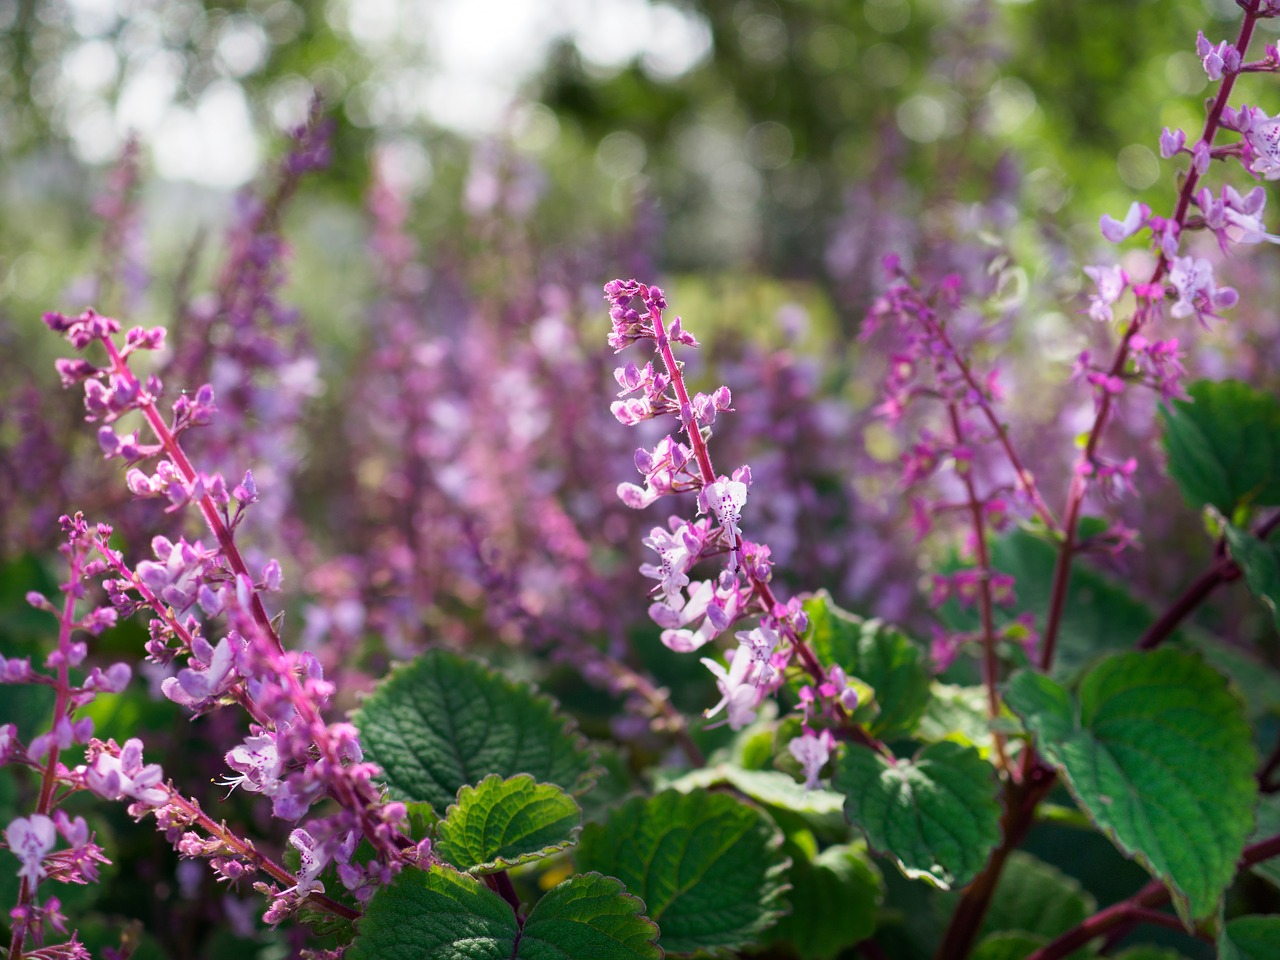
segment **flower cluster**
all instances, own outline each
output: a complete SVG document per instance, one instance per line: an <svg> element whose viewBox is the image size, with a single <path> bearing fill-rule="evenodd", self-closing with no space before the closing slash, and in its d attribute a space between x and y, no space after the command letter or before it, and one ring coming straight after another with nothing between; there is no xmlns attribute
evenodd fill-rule
<svg viewBox="0 0 1280 960"><path fill-rule="evenodd" d="M608 342L617 352L638 341L651 341L663 368L658 372L651 361L640 367L632 361L614 370L623 398L639 392L641 397L614 402L613 413L627 426L664 416L676 417L680 434L663 436L653 447L638 448L634 460L645 484L620 483L617 494L624 503L638 510L665 496L696 491L697 512L693 519L672 515L666 528L654 527L643 543L657 554L657 563L642 564L641 573L657 581L649 616L662 629L662 643L676 652L694 652L744 618L759 617L757 628L737 632L738 647L727 654L728 667L708 657L701 660L714 677L722 699L705 713L710 718L723 711L730 728L741 729L753 720L761 703L782 685L783 673L796 655L816 683L827 710L841 713L848 705L802 641L808 620L796 598L782 604L771 590L772 564L769 547L744 538L741 520L752 481L750 468L742 465L729 476L716 473L707 446L718 415L732 410L732 395L726 386L690 396L673 345L698 346L678 316L668 324L663 315L667 305L662 289L632 280L615 280L604 286L613 326ZM716 560L720 571L707 579L693 580L690 575L703 560Z"/></svg>
<svg viewBox="0 0 1280 960"><path fill-rule="evenodd" d="M263 597L280 589L283 574L273 559L251 574L234 536L259 489L251 473L235 484L195 469L179 439L190 427L210 421L217 408L209 385L173 401L168 418L158 409L164 386L155 374L141 381L129 365L134 352L162 348L164 331L133 329L117 344L120 323L90 311L75 317L48 313L46 323L82 351L95 343L105 351L108 363L100 368L80 358L59 362L64 384L83 382L87 420L100 422L99 442L105 456L130 462L127 484L136 496L166 499L171 510L194 505L215 543L157 536L151 542L152 558L130 567L121 552L109 546L110 528L78 526L78 536L98 553L91 571L104 575L113 617L145 610L151 615L147 658L174 671L161 685L166 697L198 714L236 702L250 715L250 736L226 756L233 775L224 784L269 797L276 817L301 823L290 842L305 849L303 876L292 877L203 815L196 805L162 784L160 767L141 763L142 742L134 739L122 746L92 742L81 779L85 787L108 799L129 798L134 816L151 812L182 855L208 858L221 878L232 880L266 869L275 882L258 884L273 899L265 919L278 923L310 895L324 893L317 874L334 864L343 886L364 900L403 867L430 854L404 837L405 805L386 801L373 781L378 768L364 761L354 726L324 721L323 713L334 692L313 654L285 651ZM137 430L122 436L115 424L128 415L140 416L154 442L140 442ZM98 688L123 685L118 665L89 678ZM336 801L336 811L312 817L311 808L324 797ZM372 847L373 857L362 862L352 856L362 839ZM218 620L225 620L225 633L215 641L208 634Z"/></svg>

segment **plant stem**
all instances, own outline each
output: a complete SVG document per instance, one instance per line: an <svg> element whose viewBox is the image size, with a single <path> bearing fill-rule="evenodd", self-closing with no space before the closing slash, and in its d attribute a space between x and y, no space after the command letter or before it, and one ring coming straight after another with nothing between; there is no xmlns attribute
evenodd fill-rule
<svg viewBox="0 0 1280 960"><path fill-rule="evenodd" d="M139 407L153 432L162 445L166 454L188 483L193 483L199 475L155 405L155 400L142 385L110 338L103 338L103 343L111 360L114 374L129 382L143 399ZM244 576L252 583L254 579L250 574L231 532L210 496L206 494L195 501L233 573ZM283 646L257 591L253 591L251 603L252 616L259 629L278 653L283 653Z"/></svg>
<svg viewBox="0 0 1280 960"><path fill-rule="evenodd" d="M966 492L967 503L973 534L979 574L979 605L982 627L983 659L983 679L987 695L987 716L993 722L999 717L1001 705L997 686L1000 680L1000 665L996 650L996 636L991 585L992 572L983 516L983 507L976 490L971 468L959 473ZM948 402L947 408L956 445L964 443L962 422L955 402ZM998 767L1001 771L1008 771L1009 766L1003 734L993 733L992 739Z"/></svg>
<svg viewBox="0 0 1280 960"><path fill-rule="evenodd" d="M1053 789L1057 775L1045 765L1026 763L1021 782L1005 781L1005 808L1001 821L1002 839L982 872L965 890L935 956L935 960L963 960L970 952L979 933L1007 858L1022 842L1035 819L1035 811L1039 803ZM1029 747L1024 755L1029 758L1032 752Z"/></svg>
<svg viewBox="0 0 1280 960"><path fill-rule="evenodd" d="M1196 609L1219 585L1237 580L1242 574L1240 567L1226 552L1225 540L1220 539L1216 549L1216 558L1212 566L1200 575L1148 629L1137 644L1138 649L1153 649L1168 638L1180 623ZM1265 541L1275 529L1280 526L1280 511L1256 528L1253 535Z"/></svg>
<svg viewBox="0 0 1280 960"><path fill-rule="evenodd" d="M1170 915L1154 912L1154 908L1162 906L1171 899L1170 891L1160 882L1152 880L1131 898L1101 910L1050 943L1028 956L1025 960L1062 960L1094 939L1123 924L1136 920L1159 923L1186 931L1180 921ZM1245 849L1237 865L1243 870L1255 864L1280 855L1280 834Z"/></svg>
<svg viewBox="0 0 1280 960"><path fill-rule="evenodd" d="M1096 416L1072 476L1062 528L1063 538L1054 571L1040 666L1045 671L1051 666L1065 604L1072 563L1077 545L1078 523L1088 485L1084 469L1091 466L1104 429L1108 422L1114 398L1109 391L1101 391ZM1131 342L1155 311L1154 304L1145 304L1137 309L1117 348L1109 373L1113 377L1121 377L1129 358ZM1224 74L1217 96L1209 109L1201 139L1211 146L1238 74ZM1186 173L1172 219L1180 230L1185 225L1190 202L1201 177L1193 165ZM1250 42L1258 16L1257 3L1246 9L1235 47L1243 57ZM1170 260L1161 252L1148 284L1158 283L1169 268Z"/></svg>

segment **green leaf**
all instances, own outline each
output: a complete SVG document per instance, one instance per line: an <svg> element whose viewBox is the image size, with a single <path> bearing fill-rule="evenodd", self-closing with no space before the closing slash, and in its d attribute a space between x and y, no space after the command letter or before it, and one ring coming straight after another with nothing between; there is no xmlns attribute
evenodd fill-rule
<svg viewBox="0 0 1280 960"><path fill-rule="evenodd" d="M870 749L847 745L839 758L832 784L846 795L845 811L849 821L863 830L872 848L893 857L903 874L942 889L965 885L977 874L1000 839L998 785L992 766L973 748L949 741L927 745L911 760L891 760Z"/></svg>
<svg viewBox="0 0 1280 960"><path fill-rule="evenodd" d="M1077 881L1050 865L1024 852L1016 851L1010 855L1000 876L983 928L988 933L1016 931L1041 937L1046 943L1081 923L1097 909L1096 901Z"/></svg>
<svg viewBox="0 0 1280 960"><path fill-rule="evenodd" d="M791 776L778 771L746 770L731 764L719 764L690 772L665 785L682 793L727 784L746 796L766 806L797 813L816 826L823 828L845 825L842 809L844 800L843 795L830 790L821 789L807 790Z"/></svg>
<svg viewBox="0 0 1280 960"><path fill-rule="evenodd" d="M473 875L491 873L546 856L571 845L581 828L581 812L577 802L557 786L537 783L531 776L524 774L504 780L494 773L474 787L463 787L438 828L435 850L444 860Z"/></svg>
<svg viewBox="0 0 1280 960"><path fill-rule="evenodd" d="M553 888L534 907L524 925L516 960L659 960L664 952L657 946L658 926L644 915L645 905L638 897L629 894L616 878L588 873L571 878Z"/></svg>
<svg viewBox="0 0 1280 960"><path fill-rule="evenodd" d="M1239 917L1227 923L1218 938L1219 960L1272 960L1280 955L1280 915Z"/></svg>
<svg viewBox="0 0 1280 960"><path fill-rule="evenodd" d="M1223 642L1221 638L1198 628L1191 627L1183 631L1185 642L1203 657L1215 669L1229 678L1243 696L1248 718L1254 722L1269 714L1280 713L1280 675L1275 668L1247 648L1236 647Z"/></svg>
<svg viewBox="0 0 1280 960"><path fill-rule="evenodd" d="M557 713L554 703L530 687L513 682L479 664L437 649L396 670L380 684L352 718L360 731L367 759L382 767L390 793L398 800L428 802L439 812L452 803L461 787L475 784L490 773L506 778L525 772L539 782L559 784L576 796L590 788L594 776L593 755L571 721Z"/></svg>
<svg viewBox="0 0 1280 960"><path fill-rule="evenodd" d="M660 960L662 953L656 945L657 927L643 915L644 905L615 879L594 874L578 875L552 889L534 906L521 929L509 904L480 882L445 867L434 867L429 872L407 871L373 896L359 921L356 939L346 953L348 960Z"/></svg>
<svg viewBox="0 0 1280 960"><path fill-rule="evenodd" d="M974 746L985 758L991 753L993 741L987 711L987 693L983 686L959 686L933 681L930 700L915 735L927 743L947 740Z"/></svg>
<svg viewBox="0 0 1280 960"><path fill-rule="evenodd" d="M810 621L806 639L820 662L826 666L839 665L850 676L862 680L874 690L879 712L868 724L869 731L875 738L888 739L911 734L928 703L932 678L921 648L900 632L878 620L866 620L840 609L823 590L803 604Z"/></svg>
<svg viewBox="0 0 1280 960"><path fill-rule="evenodd" d="M691 953L701 950L736 949L754 944L762 932L774 924L783 911L784 875L789 862L782 852L782 834L765 813L726 794L701 791L687 794L669 790L649 799L637 796L613 812L604 824L587 824L574 857L579 867L617 877L646 903L649 915L662 927L662 946L668 953Z"/></svg>
<svg viewBox="0 0 1280 960"><path fill-rule="evenodd" d="M986 935L978 944L971 956L971 960L1022 960L1049 942L1044 936L1018 931L1003 931Z"/></svg>
<svg viewBox="0 0 1280 960"><path fill-rule="evenodd" d="M1228 523L1223 529L1233 559L1241 569L1251 592L1263 602L1270 612L1276 627L1280 630L1280 608L1276 605L1280 599L1280 544L1262 540Z"/></svg>
<svg viewBox="0 0 1280 960"><path fill-rule="evenodd" d="M1212 915L1231 879L1253 820L1256 757L1241 704L1222 676L1193 655L1173 650L1113 655L1084 676L1077 699L1046 676L1026 670L1012 677L1005 700L1035 734L1042 754L1058 767L1073 795L1095 823L1126 856L1134 857L1156 877L1171 886L1175 907L1184 920Z"/></svg>
<svg viewBox="0 0 1280 960"><path fill-rule="evenodd" d="M789 943L800 960L831 960L843 949L869 937L875 930L878 908L883 897L883 881L862 844L831 846L812 859L796 844L788 843L785 848L792 860L790 875L792 889L788 897L793 909L777 923L769 938L769 943Z"/></svg>
<svg viewBox="0 0 1280 960"><path fill-rule="evenodd" d="M1280 834L1280 794L1260 794L1257 810L1257 823L1255 829L1246 846L1264 841ZM1256 875L1266 880L1280 890L1280 856L1256 863L1249 869Z"/></svg>
<svg viewBox="0 0 1280 960"><path fill-rule="evenodd" d="M1232 518L1240 506L1280 504L1280 404L1275 397L1237 381L1198 381L1187 388L1192 401L1177 401L1163 411L1164 444L1168 459L1168 470L1189 505L1197 510L1211 504L1225 517Z"/></svg>

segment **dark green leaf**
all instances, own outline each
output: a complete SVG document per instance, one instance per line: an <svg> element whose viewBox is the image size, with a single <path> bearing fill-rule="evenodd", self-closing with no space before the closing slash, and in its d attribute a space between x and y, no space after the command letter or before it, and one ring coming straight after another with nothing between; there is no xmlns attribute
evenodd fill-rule
<svg viewBox="0 0 1280 960"><path fill-rule="evenodd" d="M789 861L781 851L782 834L765 813L726 794L699 791L685 795L670 789L650 799L636 797L614 812L604 824L588 824L574 856L580 868L615 876L646 903L649 916L661 925L663 948L670 953L691 953L701 950L734 949L751 945L783 913L784 875Z"/></svg>
<svg viewBox="0 0 1280 960"><path fill-rule="evenodd" d="M1280 835L1280 794L1261 794L1256 812L1257 818L1256 827L1247 845L1258 843ZM1250 869L1256 875L1261 877L1280 890L1280 856L1254 864Z"/></svg>
<svg viewBox="0 0 1280 960"><path fill-rule="evenodd" d="M1280 544L1270 540L1264 541L1228 523L1224 530L1232 557L1243 572L1248 587L1270 612L1276 627L1280 630L1280 609L1277 604L1280 600Z"/></svg>
<svg viewBox="0 0 1280 960"><path fill-rule="evenodd" d="M866 724L874 737L887 739L910 734L926 708L932 678L921 648L900 632L878 620L867 620L849 613L836 606L825 590L804 603L810 626L805 637L820 662L827 666L838 665L850 676L862 680L873 689L879 713Z"/></svg>
<svg viewBox="0 0 1280 960"><path fill-rule="evenodd" d="M1002 931L984 936L971 955L972 960L1021 960L1049 942L1044 936L1018 931Z"/></svg>
<svg viewBox="0 0 1280 960"><path fill-rule="evenodd" d="M1227 923L1218 939L1219 960L1273 960L1280 955L1280 915L1240 917Z"/></svg>
<svg viewBox="0 0 1280 960"><path fill-rule="evenodd" d="M1083 921L1097 909L1096 901L1078 882L1049 864L1021 851L1015 851L1009 857L1001 874L983 928L988 933L1016 931L1039 936L1046 942L1055 938Z"/></svg>
<svg viewBox="0 0 1280 960"><path fill-rule="evenodd" d="M1189 505L1198 510L1209 504L1230 519L1241 506L1280 504L1280 404L1275 397L1236 381L1198 381L1187 388L1192 401L1175 401L1172 411L1164 409L1164 443L1168 458L1168 470Z"/></svg>
<svg viewBox="0 0 1280 960"><path fill-rule="evenodd" d="M1026 670L1010 681L1005 700L1035 734L1041 753L1059 768L1073 794L1097 826L1127 855L1136 857L1154 876L1171 885L1175 905L1183 919L1206 917L1215 911L1225 887L1230 883L1253 818L1256 756L1241 704L1221 676L1197 657L1173 649L1111 656L1084 676L1077 700L1048 677Z"/></svg>
<svg viewBox="0 0 1280 960"><path fill-rule="evenodd" d="M801 960L828 960L838 955L841 950L867 938L874 932L878 908L883 895L883 882L862 843L829 847L811 859L797 844L787 843L786 850L792 860L790 875L792 887L790 894L791 912L780 920L771 933L770 942L789 943Z"/></svg>
<svg viewBox="0 0 1280 960"><path fill-rule="evenodd" d="M435 851L444 859L460 869L475 874L491 873L548 855L571 845L580 829L581 813L577 803L560 788L550 784L539 784L529 775L521 775L505 780L495 774L487 777L474 787L464 787L459 791L457 804L450 806L438 829Z"/></svg>
<svg viewBox="0 0 1280 960"><path fill-rule="evenodd" d="M643 904L615 879L594 874L576 876L552 889L533 908L521 929L510 906L487 887L472 878L440 866L427 872L407 871L373 897L358 924L357 936L346 955L349 960L660 960L662 954L655 944L657 927L643 915Z"/></svg>
<svg viewBox="0 0 1280 960"><path fill-rule="evenodd" d="M993 768L974 748L951 742L927 744L913 760L891 760L870 749L847 745L839 759L832 785L846 794L845 811L850 822L864 830L872 849L891 855L905 875L943 889L965 885L977 874L1000 839L998 785Z"/></svg>
<svg viewBox="0 0 1280 960"><path fill-rule="evenodd" d="M559 784L575 796L590 788L593 778L593 755L571 721L557 713L554 702L529 687L513 682L481 665L443 651L431 651L394 672L375 689L353 718L360 731L367 758L383 768L391 795L400 800L428 802L439 812L452 803L461 787L475 784L491 773L505 778L526 772L539 782Z"/></svg>

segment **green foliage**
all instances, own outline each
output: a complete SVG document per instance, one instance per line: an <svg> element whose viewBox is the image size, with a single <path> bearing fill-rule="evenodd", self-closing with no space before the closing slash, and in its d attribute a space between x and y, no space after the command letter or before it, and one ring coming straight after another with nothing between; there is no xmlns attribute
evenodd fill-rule
<svg viewBox="0 0 1280 960"><path fill-rule="evenodd" d="M1280 955L1280 916L1246 916L1235 919L1227 923L1218 939L1219 960L1271 960Z"/></svg>
<svg viewBox="0 0 1280 960"><path fill-rule="evenodd" d="M1163 410L1164 443L1168 459L1168 470L1189 505L1197 510L1210 505L1226 518L1234 519L1241 508L1280 504L1280 400L1238 381L1198 381L1187 388L1192 401L1175 401L1172 409Z"/></svg>
<svg viewBox="0 0 1280 960"><path fill-rule="evenodd" d="M1045 937L1019 931L1003 931L985 936L979 943L972 954L973 960L1022 960L1048 942Z"/></svg>
<svg viewBox="0 0 1280 960"><path fill-rule="evenodd" d="M1257 843L1280 834L1280 794L1273 794L1260 795L1256 813L1257 817L1256 827L1248 842L1250 844ZM1255 864L1250 868L1254 874L1266 880L1280 891L1280 858L1272 858Z"/></svg>
<svg viewBox="0 0 1280 960"><path fill-rule="evenodd" d="M399 800L428 802L438 811L446 809L464 786L473 785L492 773L504 778L525 772L540 782L566 785L574 796L588 790L594 779L593 755L571 721L557 712L554 702L525 685L515 683L477 663L437 649L396 670L380 684L354 716L368 758L383 768L390 793Z"/></svg>
<svg viewBox="0 0 1280 960"><path fill-rule="evenodd" d="M934 681L931 687L930 700L916 730L916 736L927 742L950 740L977 748L984 758L989 755L993 743L987 711L987 692L982 686L958 686Z"/></svg>
<svg viewBox="0 0 1280 960"><path fill-rule="evenodd" d="M663 955L654 942L658 930L643 914L644 905L613 878L592 874L575 877L555 887L535 905L521 927L509 905L480 882L443 866L425 872L407 871L373 897L359 923L357 936L346 956L351 960L657 960Z"/></svg>
<svg viewBox="0 0 1280 960"><path fill-rule="evenodd" d="M484 779L475 787L464 787L459 791L457 803L449 808L439 826L434 849L442 858L460 869L473 874L492 873L548 855L571 845L580 829L582 812L573 798L554 785L537 783L531 776L521 775L504 780L495 774Z"/></svg>
<svg viewBox="0 0 1280 960"><path fill-rule="evenodd" d="M883 883L863 844L830 846L812 858L797 844L789 840L784 849L793 861L789 875L792 888L788 896L792 910L778 922L771 933L771 942L789 944L801 960L832 960L841 950L869 937L874 932L878 908L883 896Z"/></svg>
<svg viewBox="0 0 1280 960"><path fill-rule="evenodd" d="M783 914L788 861L782 850L782 833L763 811L725 794L701 791L686 795L670 789L652 798L636 797L612 813L604 824L587 824L574 857L581 869L616 876L647 905L648 915L661 926L663 950L678 954L740 948L750 945Z"/></svg>
<svg viewBox="0 0 1280 960"><path fill-rule="evenodd" d="M1110 656L1084 676L1077 698L1047 677L1027 670L1011 679L1005 699L1035 735L1039 751L1058 767L1073 794L1095 823L1125 854L1136 857L1154 876L1170 885L1176 909L1186 918L1211 916L1235 873L1235 865L1252 825L1257 786L1253 774L1257 759L1239 699L1229 690L1226 681L1197 657L1173 650Z"/></svg>
<svg viewBox="0 0 1280 960"><path fill-rule="evenodd" d="M1280 598L1280 544L1269 539L1264 541L1228 523L1224 528L1224 534L1234 560L1240 567L1250 590L1261 600L1270 612L1276 626L1280 629L1280 608L1276 605Z"/></svg>
<svg viewBox="0 0 1280 960"><path fill-rule="evenodd" d="M866 724L872 736L888 739L910 734L928 706L932 679L920 647L900 632L878 620L867 620L840 609L824 590L803 604L810 623L805 638L821 663L828 665L840 665L849 676L863 681L875 691L875 701L878 711ZM864 707L860 703L855 719L862 718Z"/></svg>
<svg viewBox="0 0 1280 960"><path fill-rule="evenodd" d="M1078 882L1051 865L1021 851L1014 851L1006 862L983 927L985 932L1017 931L1042 937L1046 942L1060 935L1083 921L1097 909L1096 901Z"/></svg>
<svg viewBox="0 0 1280 960"><path fill-rule="evenodd" d="M795 813L817 828L846 827L842 811L844 799L840 794L830 790L820 789L807 790L791 776L780 771L762 770L747 770L732 764L718 764L690 772L666 785L671 788L687 793L694 790L712 788L723 784L730 786L745 796L767 807Z"/></svg>
<svg viewBox="0 0 1280 960"><path fill-rule="evenodd" d="M945 890L966 884L977 874L1000 839L998 785L993 768L974 748L951 742L928 744L911 760L889 758L867 748L846 746L837 763L833 785L846 795L845 811L849 821L863 830L871 847L894 858L903 875Z"/></svg>

